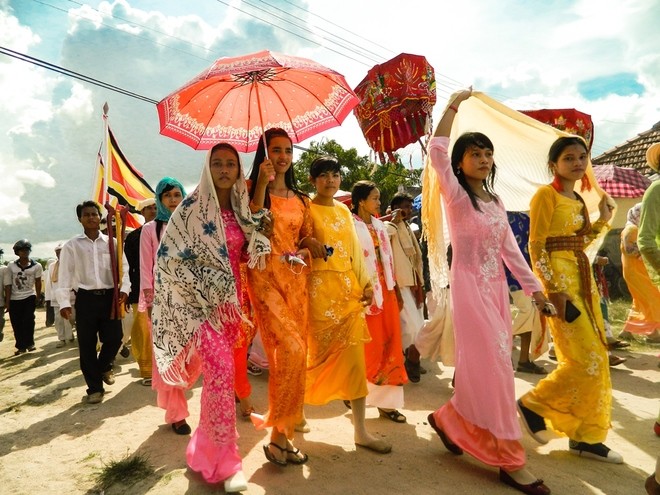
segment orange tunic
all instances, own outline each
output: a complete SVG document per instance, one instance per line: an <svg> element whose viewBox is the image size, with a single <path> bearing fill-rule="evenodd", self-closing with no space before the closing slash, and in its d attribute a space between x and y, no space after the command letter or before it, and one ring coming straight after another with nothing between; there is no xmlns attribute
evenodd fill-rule
<svg viewBox="0 0 660 495"><path fill-rule="evenodd" d="M404 359L401 341L401 333L398 302L394 290L388 290L384 279L382 263L379 254L379 239L371 227L370 232L377 256L377 264L378 275L383 291L383 307L380 313L367 315L366 320L372 340L365 345L367 376L368 381L375 385L403 385L409 381L404 366Z"/></svg>
<svg viewBox="0 0 660 495"><path fill-rule="evenodd" d="M263 419L263 423L257 423L258 428L275 427L289 438L293 437L295 425L302 419L305 386L308 322L308 278L309 269L298 264L291 265L282 259L283 253L296 253L300 241L313 233L309 213L309 200L296 197L286 198L271 195L271 210L274 220L274 229L271 238L272 251L263 270L248 269L248 291L269 363L269 409Z"/></svg>
<svg viewBox="0 0 660 495"><path fill-rule="evenodd" d="M658 302L660 298L660 289L653 284L646 267L639 253L637 246L638 227L634 225L626 225L621 235L621 247L623 275L632 296L632 305L623 329L625 331L642 335L649 335L660 328L660 306Z"/></svg>

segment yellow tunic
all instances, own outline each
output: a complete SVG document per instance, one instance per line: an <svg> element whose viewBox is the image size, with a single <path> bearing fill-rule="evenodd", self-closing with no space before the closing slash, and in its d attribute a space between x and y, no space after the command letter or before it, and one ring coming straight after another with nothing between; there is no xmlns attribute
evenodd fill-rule
<svg viewBox="0 0 660 495"><path fill-rule="evenodd" d="M583 294L576 257L572 251L558 251L548 252L544 246L548 237L570 236L581 230L585 221L582 212L582 202L564 197L556 192L552 186L543 186L535 194L530 205L530 237L529 248L533 269L543 284L547 293L558 292L567 293L582 314L572 323L567 323L558 318L548 318L558 359L558 367L522 399L525 406L544 417L549 427L575 440L593 444L603 442L610 427L611 401L611 386L604 325L596 284L591 273L591 290L589 294ZM587 237L595 237L605 223L596 222ZM591 305L587 304L587 298L591 298Z"/></svg>
<svg viewBox="0 0 660 495"><path fill-rule="evenodd" d="M364 343L370 340L361 299L364 287L370 282L350 211L346 206L336 201L333 206L310 205L314 237L324 244L334 248L334 253L326 259L313 259L309 282L309 306L310 324L308 338L307 372L305 402L314 405L323 405L334 399L349 400L367 396Z"/></svg>

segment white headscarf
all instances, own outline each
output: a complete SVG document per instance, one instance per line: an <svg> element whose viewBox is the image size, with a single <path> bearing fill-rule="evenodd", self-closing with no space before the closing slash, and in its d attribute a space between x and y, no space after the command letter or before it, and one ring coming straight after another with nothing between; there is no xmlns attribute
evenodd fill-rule
<svg viewBox="0 0 660 495"><path fill-rule="evenodd" d="M199 328L207 320L216 331L222 332L225 324L234 323L242 318L239 296L236 290L236 284L230 263L221 211L210 170L211 149L207 155L199 184L195 190L183 200L172 215L162 238L157 255L154 307L152 316L154 352L158 369L166 383L181 385L190 381L185 367L199 343ZM249 207L249 196L242 168L239 163L240 175L231 192L231 203L236 218L248 241L249 266L264 268L265 257L271 250L269 240L256 230L266 210L253 214Z"/></svg>
<svg viewBox="0 0 660 495"><path fill-rule="evenodd" d="M640 222L642 204L643 203L639 202L629 209L627 216L627 220L626 225L630 225L639 226L639 220Z"/></svg>

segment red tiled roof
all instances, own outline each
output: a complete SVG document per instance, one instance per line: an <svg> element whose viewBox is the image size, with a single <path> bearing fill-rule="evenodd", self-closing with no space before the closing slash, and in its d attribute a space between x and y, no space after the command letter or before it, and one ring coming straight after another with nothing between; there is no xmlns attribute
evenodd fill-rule
<svg viewBox="0 0 660 495"><path fill-rule="evenodd" d="M622 144L611 149L592 159L592 163L595 165L611 164L626 168L633 168L646 176L651 176L654 172L646 163L646 151L650 145L660 141L660 121L649 130L641 133Z"/></svg>

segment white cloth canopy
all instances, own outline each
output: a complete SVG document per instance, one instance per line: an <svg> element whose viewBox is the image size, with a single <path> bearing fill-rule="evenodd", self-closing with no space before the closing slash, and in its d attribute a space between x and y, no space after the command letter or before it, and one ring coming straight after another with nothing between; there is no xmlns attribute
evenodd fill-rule
<svg viewBox="0 0 660 495"><path fill-rule="evenodd" d="M547 125L508 107L479 92L473 92L470 98L461 103L454 120L450 137L450 147L461 134L472 131L484 133L494 144L494 157L497 168L494 190L508 211L528 211L531 198L539 187L553 181L548 166L548 152L552 144L558 137L572 135ZM425 233L429 241L429 258L431 269L431 280L434 289L447 285L446 236L443 232L442 210L437 176L432 170L427 158L423 177L422 216ZM592 186L591 191L579 192L580 182L576 182L576 189L584 199L593 221L599 217L598 204L604 193L595 178L590 162L586 171ZM456 95L452 95L448 101L452 102ZM591 245L597 246L599 241Z"/></svg>

